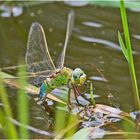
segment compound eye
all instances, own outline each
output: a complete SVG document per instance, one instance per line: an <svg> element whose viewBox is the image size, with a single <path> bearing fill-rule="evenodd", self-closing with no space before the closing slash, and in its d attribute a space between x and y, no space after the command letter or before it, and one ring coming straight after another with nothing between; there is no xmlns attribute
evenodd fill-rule
<svg viewBox="0 0 140 140"><path fill-rule="evenodd" d="M73 78L75 79L79 78L75 75L73 75Z"/></svg>

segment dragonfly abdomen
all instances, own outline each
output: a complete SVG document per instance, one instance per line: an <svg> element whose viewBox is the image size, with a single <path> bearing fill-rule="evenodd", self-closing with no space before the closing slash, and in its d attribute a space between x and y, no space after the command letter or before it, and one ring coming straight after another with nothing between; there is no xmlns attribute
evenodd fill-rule
<svg viewBox="0 0 140 140"><path fill-rule="evenodd" d="M40 88L39 97L41 100L44 100L46 96L47 86L47 85L46 81L44 81L41 86Z"/></svg>

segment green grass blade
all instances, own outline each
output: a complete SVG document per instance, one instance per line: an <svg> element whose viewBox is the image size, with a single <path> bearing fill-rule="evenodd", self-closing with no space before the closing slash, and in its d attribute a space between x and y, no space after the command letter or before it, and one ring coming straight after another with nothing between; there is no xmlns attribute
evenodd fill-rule
<svg viewBox="0 0 140 140"><path fill-rule="evenodd" d="M0 126L1 124L0 128L2 128L2 129L3 134L7 137L8 132L9 134L7 127L7 122L6 124L7 121L5 115L5 114L0 108Z"/></svg>
<svg viewBox="0 0 140 140"><path fill-rule="evenodd" d="M10 139L17 139L18 137L16 129L14 125L10 120L11 117L12 119L12 112L11 110L9 101L7 95L3 82L2 76L0 76L1 77L0 80L0 95L2 102L4 106L4 112L1 111L1 113L2 113L5 115L5 118L2 118L4 116L1 114L0 118L1 117L0 121L1 120L2 121L1 124L3 128L4 134L6 134L5 136ZM6 126L6 130L5 128ZM6 122L3 122L4 121Z"/></svg>
<svg viewBox="0 0 140 140"><path fill-rule="evenodd" d="M122 0L120 0L120 7L122 20L124 32L126 46L128 50L129 59L132 57L130 55L132 51L131 48L131 44L130 40L129 29L128 30L129 27L128 26L126 14L124 3L124 1Z"/></svg>
<svg viewBox="0 0 140 140"><path fill-rule="evenodd" d="M18 76L22 78L19 78L18 83L19 81L19 86L22 88L19 88L18 93L18 106L19 104L18 109L18 115L20 123L24 125L28 125L28 103L27 94L25 92L25 88L27 85L26 81L27 81L25 74L26 75L25 67L20 67L22 68L19 68ZM27 128L23 127L20 127L20 138L23 139L27 139L28 137L28 132Z"/></svg>
<svg viewBox="0 0 140 140"><path fill-rule="evenodd" d="M71 127L71 129L67 129L68 130L66 134L66 138L68 138L71 137L76 131L78 127L77 127L78 117L76 115L71 115L71 114L69 115L69 121L68 122L67 128L70 128ZM71 126L72 124L73 126ZM66 130L66 129L65 130Z"/></svg>
<svg viewBox="0 0 140 140"><path fill-rule="evenodd" d="M76 132L78 124L82 123L82 120L80 120L76 117L78 116L71 116L70 114L69 118L68 125L65 119L65 121L67 125L68 126L66 126L55 136L54 140L63 139L71 139L71 136Z"/></svg>
<svg viewBox="0 0 140 140"><path fill-rule="evenodd" d="M93 94L93 85L94 84L90 83L90 93L91 101L94 107L96 107L96 105Z"/></svg>
<svg viewBox="0 0 140 140"><path fill-rule="evenodd" d="M55 125L54 129L55 133L59 133L63 128L64 130L65 125L66 113L67 112L62 112L61 110L57 109L56 108L55 115Z"/></svg>
<svg viewBox="0 0 140 140"><path fill-rule="evenodd" d="M124 32L126 46L128 54L128 60L130 61L128 61L131 78L132 79L132 83L134 94L134 98L136 109L139 109L140 111L140 101L139 96L137 83L134 64L132 53L130 38L128 25L127 20L126 13L125 9L124 2L123 0L120 0L120 8L122 20Z"/></svg>
<svg viewBox="0 0 140 140"><path fill-rule="evenodd" d="M118 37L121 48L124 55L127 61L129 62L127 49L126 48L122 39L122 37L119 31L118 32Z"/></svg>

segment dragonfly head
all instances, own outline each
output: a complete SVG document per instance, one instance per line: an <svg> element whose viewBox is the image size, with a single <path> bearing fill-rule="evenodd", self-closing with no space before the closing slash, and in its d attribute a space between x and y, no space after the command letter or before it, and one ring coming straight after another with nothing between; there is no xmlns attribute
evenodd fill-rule
<svg viewBox="0 0 140 140"><path fill-rule="evenodd" d="M83 85L86 79L86 75L83 70L79 69L81 68L77 68L73 70L71 80L72 84L79 86Z"/></svg>

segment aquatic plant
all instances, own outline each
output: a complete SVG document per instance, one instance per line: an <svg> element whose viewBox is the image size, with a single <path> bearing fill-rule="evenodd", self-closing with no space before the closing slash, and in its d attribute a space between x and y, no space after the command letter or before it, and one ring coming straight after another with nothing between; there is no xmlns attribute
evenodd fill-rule
<svg viewBox="0 0 140 140"><path fill-rule="evenodd" d="M5 137L10 139L10 138L15 139L19 138L18 137L16 129L14 125L10 120L10 118L12 118L13 117L9 101L6 93L6 88L5 90L4 84L2 78L2 77L1 75L0 82L0 97L2 101L3 106L3 110L1 107L0 112L0 122L3 132L5 136Z"/></svg>
<svg viewBox="0 0 140 140"><path fill-rule="evenodd" d="M74 115L65 111L63 111L59 108L57 108L55 112L55 124L54 129L55 135L54 140L56 139L67 138L71 137L77 130L77 125L82 122L82 120L78 120L78 119L77 115ZM61 105L61 108L63 108L65 107Z"/></svg>
<svg viewBox="0 0 140 140"><path fill-rule="evenodd" d="M26 95L25 91L26 93L25 88L27 85L27 77L24 75L26 75L26 71L25 67L21 67L19 70L18 76L20 77L18 81L19 85L22 88L19 88L18 93L18 112L19 122L24 125L27 125L28 123L28 104L27 93ZM27 139L28 137L28 132L27 128L23 127L20 127L20 138L23 139Z"/></svg>
<svg viewBox="0 0 140 140"><path fill-rule="evenodd" d="M0 96L3 106L4 107L0 109L0 123L2 128L2 132L3 132L5 137L9 139L17 139L19 138L24 139L28 139L28 129L24 127L23 127L28 124L28 105L27 94L25 92L24 88L26 85L26 81L27 79L25 77L26 73L25 68L21 67L19 70L19 77L20 77L18 81L20 87L18 91L18 115L20 124L23 125L23 126L21 126L19 126L19 134L18 136L18 131L15 126L13 122L12 123L13 116L12 111L9 100L7 94L7 92L4 86L3 79L3 75L0 76Z"/></svg>
<svg viewBox="0 0 140 140"><path fill-rule="evenodd" d="M131 46L130 36L129 32L129 28L128 26L126 13L125 8L124 1L122 0L120 0L120 9L122 21L123 27L124 32L125 42L123 40L121 35L119 31L118 32L118 37L120 45L122 49L122 51L128 63L129 67L129 69L131 77L133 89L134 94L134 98L136 109L140 109L140 102L138 90L137 79L136 80L135 68L133 58Z"/></svg>
<svg viewBox="0 0 140 140"><path fill-rule="evenodd" d="M90 83L90 95L91 101L94 107L96 107L96 104L94 99L93 90L93 85L94 84Z"/></svg>

